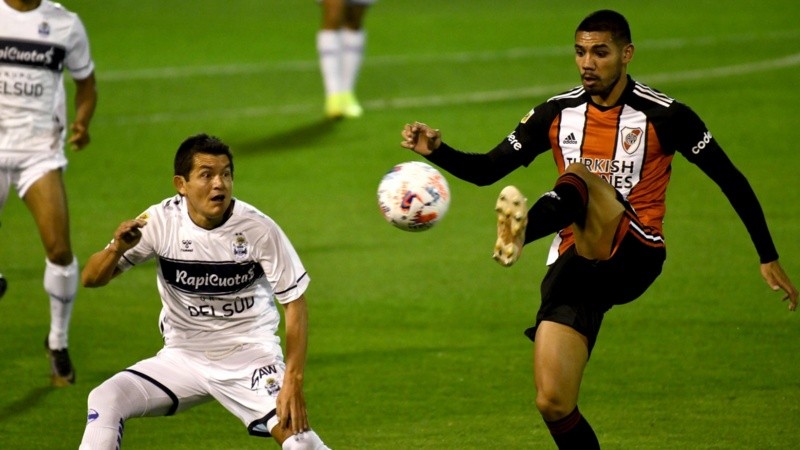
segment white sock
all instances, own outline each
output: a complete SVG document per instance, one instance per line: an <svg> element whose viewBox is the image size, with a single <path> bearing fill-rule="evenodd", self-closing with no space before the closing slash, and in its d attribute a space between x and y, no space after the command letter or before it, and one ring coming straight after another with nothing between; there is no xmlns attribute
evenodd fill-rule
<svg viewBox="0 0 800 450"><path fill-rule="evenodd" d="M291 436L284 441L282 445L282 450L330 450L313 430L309 430L304 432Z"/></svg>
<svg viewBox="0 0 800 450"><path fill-rule="evenodd" d="M97 423L92 426L86 425L79 450L119 450L124 428L124 421L120 419L116 424L105 425ZM96 411L90 411L89 415L96 414Z"/></svg>
<svg viewBox="0 0 800 450"><path fill-rule="evenodd" d="M343 88L341 70L343 45L340 32L331 30L320 30L317 34L317 48L326 96L341 92Z"/></svg>
<svg viewBox="0 0 800 450"><path fill-rule="evenodd" d="M363 30L348 30L346 29L341 32L342 52L342 65L341 69L342 85L343 91L354 92L364 54L366 41L366 32Z"/></svg>
<svg viewBox="0 0 800 450"><path fill-rule="evenodd" d="M63 349L68 347L68 331L70 320L78 285L78 265L77 258L73 257L72 263L67 266L59 266L47 260L44 275L44 288L50 297L50 304L51 322L48 343L50 349Z"/></svg>

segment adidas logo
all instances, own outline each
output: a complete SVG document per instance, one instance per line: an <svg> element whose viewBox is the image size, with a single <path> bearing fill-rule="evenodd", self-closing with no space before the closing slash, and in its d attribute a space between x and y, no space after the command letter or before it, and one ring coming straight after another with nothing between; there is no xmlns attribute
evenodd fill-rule
<svg viewBox="0 0 800 450"><path fill-rule="evenodd" d="M567 137L566 136L562 142L562 144L573 144L573 145L578 143L575 137L574 133L570 133Z"/></svg>

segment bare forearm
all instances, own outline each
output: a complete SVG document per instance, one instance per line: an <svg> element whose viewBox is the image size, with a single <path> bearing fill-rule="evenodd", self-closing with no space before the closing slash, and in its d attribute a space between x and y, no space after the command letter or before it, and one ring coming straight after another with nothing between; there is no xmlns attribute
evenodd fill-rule
<svg viewBox="0 0 800 450"><path fill-rule="evenodd" d="M301 297L286 306L286 376L291 377L298 381L302 382L305 366L307 351L307 340L308 318L306 305L304 297Z"/></svg>
<svg viewBox="0 0 800 450"><path fill-rule="evenodd" d="M70 126L70 130L71 134L68 140L69 145L71 149L77 151L82 149L90 143L89 125L95 109L97 100L97 95L94 75L92 74L84 80L76 80L77 89L75 96L75 103L76 115Z"/></svg>
<svg viewBox="0 0 800 450"><path fill-rule="evenodd" d="M100 287L105 285L118 273L117 264L122 254L115 250L111 244L102 250L92 255L87 261L81 273L81 282L84 287Z"/></svg>
<svg viewBox="0 0 800 450"><path fill-rule="evenodd" d="M110 280L120 272L117 268L117 263L124 253L138 244L142 236L140 229L146 225L146 220L142 218L139 218L122 222L115 231L113 240L102 250L92 255L88 260L81 274L81 280L84 287L98 287L106 285Z"/></svg>
<svg viewBox="0 0 800 450"><path fill-rule="evenodd" d="M281 426L291 435L307 430L309 426L303 390L303 382L307 345L307 312L305 298L301 297L285 305L285 315L286 345L285 358L286 368L282 387L278 398L276 407Z"/></svg>
<svg viewBox="0 0 800 450"><path fill-rule="evenodd" d="M97 102L97 93L94 75L92 74L87 79L76 81L75 106L76 112L74 121L83 124L87 129L94 114Z"/></svg>

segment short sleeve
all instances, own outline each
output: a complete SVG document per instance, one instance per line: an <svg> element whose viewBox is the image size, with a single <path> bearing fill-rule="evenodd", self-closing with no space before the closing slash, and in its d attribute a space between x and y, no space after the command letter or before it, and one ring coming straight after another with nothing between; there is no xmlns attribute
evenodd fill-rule
<svg viewBox="0 0 800 450"><path fill-rule="evenodd" d="M84 26L80 19L76 17L75 22L69 36L68 45L65 61L65 67L71 74L73 78L80 80L89 77L94 70L94 64L90 52L88 37Z"/></svg>
<svg viewBox="0 0 800 450"><path fill-rule="evenodd" d="M286 235L278 225L273 222L268 232L257 244L259 262L278 302L282 304L288 303L299 298L307 289L310 279L296 251Z"/></svg>

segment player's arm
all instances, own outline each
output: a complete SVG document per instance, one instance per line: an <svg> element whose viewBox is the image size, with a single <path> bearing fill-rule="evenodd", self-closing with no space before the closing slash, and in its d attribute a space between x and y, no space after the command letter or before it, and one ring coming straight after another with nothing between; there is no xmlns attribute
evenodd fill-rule
<svg viewBox="0 0 800 450"><path fill-rule="evenodd" d="M74 150L80 150L90 143L90 139L89 130L89 126L95 110L97 102L96 80L93 71L87 78L74 80L76 85L75 100L75 117L70 126L71 134L68 141L70 147Z"/></svg>
<svg viewBox="0 0 800 450"><path fill-rule="evenodd" d="M755 246L760 258L760 270L763 278L774 291L783 290L785 294L783 300L789 302L788 309L793 311L797 308L798 300L798 291L783 270L778 260L778 254L770 234L762 207L754 191L744 175L731 162L721 149L712 147L703 158L699 158L696 162L701 169L719 186L744 224Z"/></svg>
<svg viewBox="0 0 800 450"><path fill-rule="evenodd" d="M766 263L762 263L760 268L762 276L773 291L778 291L783 290L785 294L781 300L788 301L788 310L795 311L798 304L798 289L792 283L777 260Z"/></svg>
<svg viewBox="0 0 800 450"><path fill-rule="evenodd" d="M300 297L283 305L285 313L285 331L286 343L285 356L286 368L282 387L278 396L276 410L279 420L279 426L287 431L287 437L309 429L306 406L303 391L303 382L307 350L308 313L305 295L301 295Z"/></svg>
<svg viewBox="0 0 800 450"><path fill-rule="evenodd" d="M403 139L400 145L421 155L426 157L439 148L442 143L441 134L440 130L432 128L425 124L420 122L415 122L412 124L406 124L401 134Z"/></svg>
<svg viewBox="0 0 800 450"><path fill-rule="evenodd" d="M491 150L484 154L464 152L453 148L442 141L440 131L419 122L413 124L406 124L402 133L403 139L401 146L422 155L431 162L453 175L463 180L479 186L490 185L501 179L523 165L527 166L536 155L529 152L520 151L522 145L515 136L525 133L522 125L518 126L516 130Z"/></svg>
<svg viewBox="0 0 800 450"><path fill-rule="evenodd" d="M142 219L136 219L122 222L115 231L113 240L103 249L93 254L87 261L81 273L81 282L84 287L98 287L106 285L110 280L121 272L117 266L119 260L125 252L137 245L142 236L140 228L145 226L146 222Z"/></svg>
<svg viewBox="0 0 800 450"><path fill-rule="evenodd" d="M782 300L789 301L788 309L794 312L798 303L798 291L783 270L778 260L778 253L774 245L763 210L755 193L747 179L734 165L715 140L705 129L705 126L693 112L687 111L683 120L686 128L694 131L694 137L701 136L703 140L682 147L681 153L697 166L718 185L744 224L758 253L761 265L760 270L763 278L773 290L783 290L785 294Z"/></svg>

